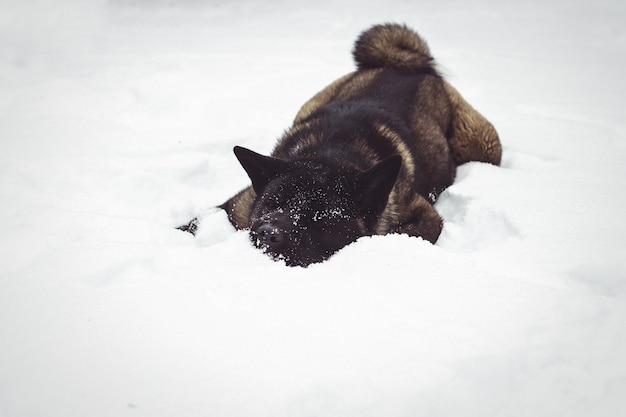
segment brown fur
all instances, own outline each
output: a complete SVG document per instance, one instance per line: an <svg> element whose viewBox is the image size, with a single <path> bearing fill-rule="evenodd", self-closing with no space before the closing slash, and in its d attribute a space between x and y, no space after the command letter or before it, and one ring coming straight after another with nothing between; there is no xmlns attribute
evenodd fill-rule
<svg viewBox="0 0 626 417"><path fill-rule="evenodd" d="M496 130L486 119L466 102L461 95L438 74L426 43L414 32L404 26L389 24L376 26L362 34L355 44L354 55L358 70L340 78L319 92L303 105L297 114L293 124L276 146L272 156L280 160L299 160L309 153L335 146L327 128L320 124L337 117L343 103L365 103L366 111L375 111L376 106L403 122L403 127L382 115L362 119L360 127L351 133L350 144L359 160L364 159L367 163L345 160L344 165L352 167L358 172L367 170L393 154L402 156L402 166L384 209L373 226L363 228L361 234L407 233L435 243L442 229L442 221L432 205L439 193L453 182L457 165L470 161L480 161L498 165L501 158L501 146ZM234 226L240 230L251 227L251 216L258 199L254 190L249 187L222 204ZM324 114L332 110L330 118Z"/></svg>

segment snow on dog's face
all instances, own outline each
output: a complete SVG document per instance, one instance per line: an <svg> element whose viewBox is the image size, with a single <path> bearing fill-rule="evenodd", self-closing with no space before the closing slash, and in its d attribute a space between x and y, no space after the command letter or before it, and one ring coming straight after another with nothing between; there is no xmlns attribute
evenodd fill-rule
<svg viewBox="0 0 626 417"><path fill-rule="evenodd" d="M365 234L363 222L358 216L351 190L343 177L329 178L328 172L322 169L305 170L297 169L276 178L269 182L258 198L251 215L251 224L250 235L254 244L274 258L283 259L287 265L307 266L311 263L320 262L328 258L335 252Z"/></svg>
<svg viewBox="0 0 626 417"><path fill-rule="evenodd" d="M377 165L369 171L361 172L354 169L332 166L311 160L286 161L257 154L244 148L236 148L235 153L250 178L257 197L250 218L250 237L254 245L275 259L281 259L289 266L304 266L326 260L335 252L362 236L371 235L371 226L384 208L398 173L400 163L399 158L391 158Z"/></svg>

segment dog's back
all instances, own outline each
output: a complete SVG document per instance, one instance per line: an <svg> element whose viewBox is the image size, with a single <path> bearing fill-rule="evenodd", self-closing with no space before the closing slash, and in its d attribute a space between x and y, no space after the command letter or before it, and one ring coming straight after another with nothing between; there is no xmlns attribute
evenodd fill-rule
<svg viewBox="0 0 626 417"><path fill-rule="evenodd" d="M396 25L381 25L364 32L355 43L353 54L358 70L341 78L316 95L303 106L296 117L294 124L278 144L273 154L278 157L291 158L307 153L319 152L321 148L332 148L337 146L335 142L348 142L356 158L364 152L369 156L366 164L357 168L364 169L393 154L399 154L404 161L398 185L410 186L414 191L433 201L440 192L453 182L455 169L445 135L451 119L450 102L446 93L443 80L437 72L427 44L413 31L404 26ZM326 130L326 135L316 135L316 140L303 140L303 132Z"/></svg>

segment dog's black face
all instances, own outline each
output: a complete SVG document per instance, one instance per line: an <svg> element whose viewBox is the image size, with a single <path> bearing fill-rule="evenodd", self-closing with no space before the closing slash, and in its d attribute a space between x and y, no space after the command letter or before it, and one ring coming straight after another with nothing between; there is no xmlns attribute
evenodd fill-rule
<svg viewBox="0 0 626 417"><path fill-rule="evenodd" d="M347 184L345 176L332 176L328 169L321 167L311 167L312 169L295 169L270 181L258 198L251 214L250 234L253 244L275 258L283 259L287 265L304 266L325 260L338 250L365 234L365 230L354 200L354 184Z"/></svg>
<svg viewBox="0 0 626 417"><path fill-rule="evenodd" d="M289 266L304 266L326 260L335 252L362 236L371 234L370 227L385 207L388 197L397 177L401 162L400 157L391 157L365 173L353 169L331 166L313 161L286 161L257 154L244 148L235 148L235 154L250 177L257 196L250 218L250 236L254 245L276 259L282 259Z"/></svg>

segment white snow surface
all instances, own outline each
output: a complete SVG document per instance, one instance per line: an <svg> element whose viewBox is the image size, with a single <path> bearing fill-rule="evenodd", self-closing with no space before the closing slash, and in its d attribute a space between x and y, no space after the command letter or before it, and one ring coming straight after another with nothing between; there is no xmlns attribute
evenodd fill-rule
<svg viewBox="0 0 626 417"><path fill-rule="evenodd" d="M626 3L620 0L435 1L202 1L198 0L20 1L0 0L0 416L287 416L477 416L618 416L626 412L626 118L624 102L626 95ZM435 204L446 223L438 244L399 235L362 238L324 263L305 268L289 268L253 249L246 233L233 231L224 213L213 208L247 185L248 179L230 150L237 144L268 154L303 102L330 82L354 68L350 53L355 36L376 22L403 22L424 35L448 80L497 127L504 147L502 167L470 162L459 169L456 181ZM174 229L200 213L204 216L197 238Z"/></svg>

